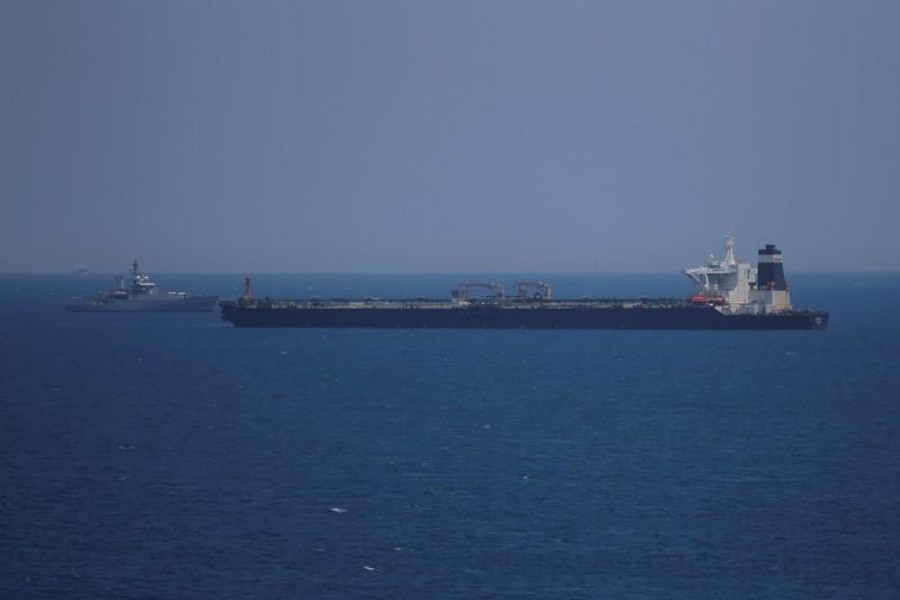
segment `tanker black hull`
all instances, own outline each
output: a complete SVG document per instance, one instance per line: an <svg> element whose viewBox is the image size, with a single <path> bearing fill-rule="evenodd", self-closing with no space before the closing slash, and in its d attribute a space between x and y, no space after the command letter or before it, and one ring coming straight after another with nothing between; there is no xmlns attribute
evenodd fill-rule
<svg viewBox="0 0 900 600"><path fill-rule="evenodd" d="M828 313L817 311L795 311L773 314L724 315L712 307L685 306L646 308L501 308L495 307L469 308L338 308L328 307L247 305L230 301L220 303L223 319L239 327L358 328L435 328L458 329L623 329L646 330L801 330L824 329L828 322Z"/></svg>

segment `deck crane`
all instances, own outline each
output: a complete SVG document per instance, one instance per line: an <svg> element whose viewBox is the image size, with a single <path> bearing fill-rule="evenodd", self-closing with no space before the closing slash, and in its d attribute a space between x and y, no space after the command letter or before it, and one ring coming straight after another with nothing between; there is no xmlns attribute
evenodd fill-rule
<svg viewBox="0 0 900 600"><path fill-rule="evenodd" d="M472 288L486 289L493 293L496 298L501 299L505 297L504 288L502 284L494 283L474 283L467 282L459 284L457 292L457 297L464 300L469 298L469 290Z"/></svg>
<svg viewBox="0 0 900 600"><path fill-rule="evenodd" d="M532 289L537 291L530 298L537 300L548 300L552 298L552 288L550 284L539 281L531 281L529 282L515 282L514 285L515 293L516 297L524 299L528 297L528 290Z"/></svg>

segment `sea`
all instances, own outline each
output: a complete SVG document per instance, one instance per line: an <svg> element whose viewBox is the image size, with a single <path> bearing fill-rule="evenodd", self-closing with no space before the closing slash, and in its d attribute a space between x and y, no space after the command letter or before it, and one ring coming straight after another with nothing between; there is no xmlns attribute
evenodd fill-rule
<svg viewBox="0 0 900 600"><path fill-rule="evenodd" d="M0 599L364 599L900 598L900 274L797 274L790 277L795 305L830 310L827 331L569 331L236 329L214 314L79 314L63 310L73 296L89 297L112 283L108 275L0 275ZM446 297L463 275L258 275L254 281L257 297ZM553 275L556 296L682 296L690 291L682 275ZM242 293L242 275L172 275L156 277L164 286L235 298ZM537 274L465 275L508 282Z"/></svg>

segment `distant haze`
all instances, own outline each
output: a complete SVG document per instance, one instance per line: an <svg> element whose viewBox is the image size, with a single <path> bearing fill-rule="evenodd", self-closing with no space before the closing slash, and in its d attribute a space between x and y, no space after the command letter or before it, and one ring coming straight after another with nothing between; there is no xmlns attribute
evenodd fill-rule
<svg viewBox="0 0 900 600"><path fill-rule="evenodd" d="M150 272L222 272L671 271L703 261L709 252L721 253L724 232L735 233L739 255L752 260L760 244L778 243L790 270L900 270L900 1L800 1L416 1L93 1L63 2L4 0L0 13L0 272L69 271L78 263L96 271L123 271L136 256Z"/></svg>

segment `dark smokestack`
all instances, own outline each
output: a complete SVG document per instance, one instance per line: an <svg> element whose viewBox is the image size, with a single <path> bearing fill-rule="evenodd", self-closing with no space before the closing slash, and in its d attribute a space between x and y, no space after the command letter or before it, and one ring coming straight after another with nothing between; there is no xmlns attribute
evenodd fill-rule
<svg viewBox="0 0 900 600"><path fill-rule="evenodd" d="M787 290L787 283L785 279L784 273L782 252L776 248L775 244L767 244L765 248L758 251L758 262L757 289L762 290Z"/></svg>

